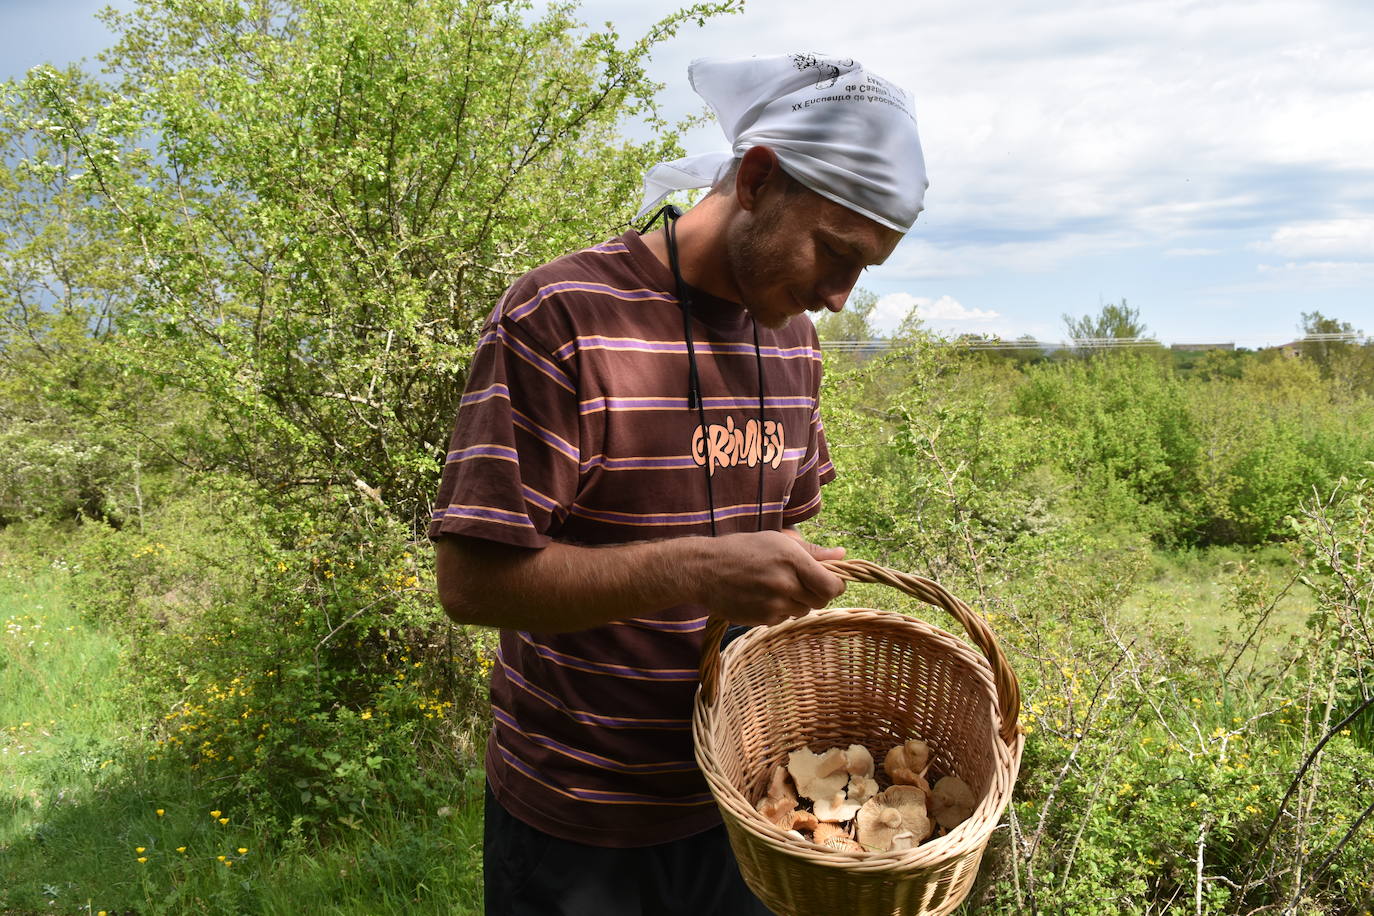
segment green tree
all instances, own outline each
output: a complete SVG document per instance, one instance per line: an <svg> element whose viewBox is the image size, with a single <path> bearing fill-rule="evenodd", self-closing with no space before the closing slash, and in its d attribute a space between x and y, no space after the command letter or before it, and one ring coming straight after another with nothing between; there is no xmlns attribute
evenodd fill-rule
<svg viewBox="0 0 1374 916"><path fill-rule="evenodd" d="M858 288L853 291L843 310L837 313L827 312L815 321L818 335L823 342L840 341L862 341L871 340L878 336L870 322L870 318L877 304L879 297L870 290Z"/></svg>
<svg viewBox="0 0 1374 916"><path fill-rule="evenodd" d="M1364 333L1348 322L1325 316L1319 311L1301 314L1301 327L1303 334L1300 351L1303 358L1319 368L1324 378L1333 379L1344 391L1374 394L1374 340L1358 340Z"/></svg>
<svg viewBox="0 0 1374 916"><path fill-rule="evenodd" d="M145 485L143 472L172 462L131 430L135 421L147 433L164 425L166 398L119 372L113 361L118 320L128 307L139 254L127 235L115 232L103 214L98 190L83 177L82 153L69 137L55 131L36 96L13 83L0 84L0 306L0 524L33 517L69 518L79 513L118 522L137 515ZM50 71L49 79L71 103L97 110L105 92L75 71Z"/></svg>
<svg viewBox="0 0 1374 916"><path fill-rule="evenodd" d="M18 89L36 115L31 123L75 168L64 179L89 198L107 236L128 239L139 266L122 277L128 302L118 320L124 371L197 400L205 411L200 447L209 465L247 475L278 499L310 499L321 487L372 496L417 527L425 522L442 449L483 320L513 276L568 249L594 242L627 223L644 166L677 153L676 131L659 117L645 66L652 48L687 22L739 8L736 0L699 4L667 17L636 42L624 43L612 29L585 31L565 4L538 13L521 0L228 0L144 0L130 13L105 14L119 41L105 56L109 78L100 84L49 69L35 71ZM650 124L656 139L627 143L618 131L629 117Z"/></svg>
<svg viewBox="0 0 1374 916"><path fill-rule="evenodd" d="M1110 341L1120 339L1138 339L1146 336L1147 327L1139 319L1139 309L1128 306L1124 297L1120 304L1108 303L1103 305L1097 316L1087 315L1077 318L1066 313L1062 316L1068 336L1074 342L1077 349L1083 352L1093 352L1111 346Z"/></svg>

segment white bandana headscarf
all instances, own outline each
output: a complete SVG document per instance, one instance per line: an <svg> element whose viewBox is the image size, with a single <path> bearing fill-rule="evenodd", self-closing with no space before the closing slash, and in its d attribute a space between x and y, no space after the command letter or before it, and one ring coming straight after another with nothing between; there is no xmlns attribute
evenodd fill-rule
<svg viewBox="0 0 1374 916"><path fill-rule="evenodd" d="M645 176L645 191L640 217L653 210L671 191L710 187L732 160L756 145L774 150L786 172L812 191L892 229L907 233L922 208L927 179L910 95L901 88L868 71L855 60L809 53L738 59L700 58L689 65L689 77L694 90L713 108L733 151L692 156L654 166Z"/></svg>

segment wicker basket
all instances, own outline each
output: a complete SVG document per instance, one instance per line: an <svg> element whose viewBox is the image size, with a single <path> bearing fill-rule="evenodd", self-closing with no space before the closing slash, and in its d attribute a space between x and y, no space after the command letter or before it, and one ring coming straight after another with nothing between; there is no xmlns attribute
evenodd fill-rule
<svg viewBox="0 0 1374 916"><path fill-rule="evenodd" d="M1018 726L1019 686L994 636L982 618L934 582L857 560L828 562L825 567L849 581L881 582L948 611L965 627L983 655L950 633L900 614L864 609L821 611L774 626L755 628L719 652L725 622L713 619L708 627L693 725L696 757L721 811L746 884L778 916L823 913L869 916L947 914L969 893L985 847L1008 802L1019 767L1023 742ZM786 762L788 752L806 745L816 750L861 743L880 757L884 750L914 736L930 742L933 771L960 776L981 799L972 816L947 834L906 851L842 853L790 837L755 811L752 801L762 796L775 765Z"/></svg>

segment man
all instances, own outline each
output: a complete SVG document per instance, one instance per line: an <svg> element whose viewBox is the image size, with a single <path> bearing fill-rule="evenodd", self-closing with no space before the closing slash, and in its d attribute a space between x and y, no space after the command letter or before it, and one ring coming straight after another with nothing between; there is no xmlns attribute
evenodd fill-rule
<svg viewBox="0 0 1374 916"><path fill-rule="evenodd" d="M692 757L690 718L705 621L712 614L743 626L772 624L823 607L845 588L820 562L845 553L808 544L792 527L819 511L820 487L834 477L819 419L820 351L805 311L840 310L864 267L886 260L921 208L925 170L907 95L849 59L789 55L745 60L698 60L690 68L694 88L714 106L733 151L656 166L646 179L646 211L674 188L712 187L699 205L653 234L623 236L535 269L513 285L490 316L462 401L433 521L440 599L454 621L501 627L501 648L491 683L494 729L487 751L486 889L488 914L767 914L741 881L712 800Z"/></svg>

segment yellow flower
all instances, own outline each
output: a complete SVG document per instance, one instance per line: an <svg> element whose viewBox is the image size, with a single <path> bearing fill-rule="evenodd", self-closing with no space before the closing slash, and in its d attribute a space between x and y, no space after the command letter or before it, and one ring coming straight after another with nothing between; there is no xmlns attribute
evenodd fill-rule
<svg viewBox="0 0 1374 916"><path fill-rule="evenodd" d="M180 846L175 848L178 853L185 853L187 846Z"/></svg>
<svg viewBox="0 0 1374 916"><path fill-rule="evenodd" d="M229 821L229 817L222 817L218 819L221 825L226 825Z"/></svg>
<svg viewBox="0 0 1374 916"><path fill-rule="evenodd" d="M369 710L364 710L360 715L360 719L367 720L372 718L372 712Z"/></svg>
<svg viewBox="0 0 1374 916"><path fill-rule="evenodd" d="M226 856L222 855L218 855L217 859L222 862L226 860Z"/></svg>
<svg viewBox="0 0 1374 916"><path fill-rule="evenodd" d="M237 851L241 855L246 854L249 850L244 847L239 847Z"/></svg>
<svg viewBox="0 0 1374 916"><path fill-rule="evenodd" d="M135 849L136 853L142 854L145 850L145 847L140 846Z"/></svg>
<svg viewBox="0 0 1374 916"><path fill-rule="evenodd" d="M232 860L226 860L224 863L226 867L232 867L233 864Z"/></svg>
<svg viewBox="0 0 1374 916"><path fill-rule="evenodd" d="M143 857L141 856L137 858L137 860L140 864L143 864L147 862L147 857Z"/></svg>
<svg viewBox="0 0 1374 916"><path fill-rule="evenodd" d="M160 817L164 816L165 810L160 808L156 810L156 816Z"/></svg>
<svg viewBox="0 0 1374 916"><path fill-rule="evenodd" d="M217 818L221 816L221 810L214 810L209 813L212 818Z"/></svg>

